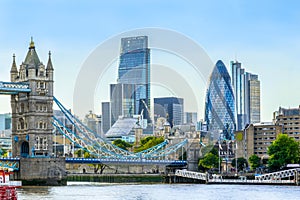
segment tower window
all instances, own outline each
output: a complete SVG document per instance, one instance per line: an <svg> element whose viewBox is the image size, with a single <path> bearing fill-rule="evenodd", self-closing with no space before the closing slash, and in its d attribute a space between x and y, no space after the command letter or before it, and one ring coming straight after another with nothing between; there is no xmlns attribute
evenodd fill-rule
<svg viewBox="0 0 300 200"><path fill-rule="evenodd" d="M46 86L45 82L39 82L38 87L38 88L43 89L47 88L46 87Z"/></svg>

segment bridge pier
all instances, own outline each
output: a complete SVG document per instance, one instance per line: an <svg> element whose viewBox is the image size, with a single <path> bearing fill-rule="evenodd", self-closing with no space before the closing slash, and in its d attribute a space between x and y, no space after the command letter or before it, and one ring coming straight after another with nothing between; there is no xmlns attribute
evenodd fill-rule
<svg viewBox="0 0 300 200"><path fill-rule="evenodd" d="M67 177L65 167L66 166L65 162L65 158L21 158L20 161L20 170L16 173L14 175L14 179L19 180L21 180L23 185L66 185L67 179Z"/></svg>

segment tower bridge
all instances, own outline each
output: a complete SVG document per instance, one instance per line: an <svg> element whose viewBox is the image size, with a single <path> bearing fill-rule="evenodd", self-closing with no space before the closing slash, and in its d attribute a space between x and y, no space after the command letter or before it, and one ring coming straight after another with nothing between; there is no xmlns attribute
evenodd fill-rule
<svg viewBox="0 0 300 200"><path fill-rule="evenodd" d="M146 165L186 166L188 161L168 160L167 157L187 145L188 141L187 139L176 144L170 145L166 141L151 148L138 153L135 153L124 150L110 143L88 128L67 109L53 96L54 82L54 69L52 63L50 51L46 66L41 62L36 51L34 42L31 40L26 57L18 69L17 67L14 54L10 74L10 82L0 82L0 95L11 95L12 123L12 158L0 158L0 167L10 168L16 170L15 179L23 180L34 183L39 182L45 184L66 184L66 163L107 164L123 164ZM73 158L57 157L53 156L54 149L53 144L53 132L58 132L68 138L72 143L88 152L96 158L93 159ZM53 116L53 104L57 105L74 128L72 130L67 127L63 123Z"/></svg>

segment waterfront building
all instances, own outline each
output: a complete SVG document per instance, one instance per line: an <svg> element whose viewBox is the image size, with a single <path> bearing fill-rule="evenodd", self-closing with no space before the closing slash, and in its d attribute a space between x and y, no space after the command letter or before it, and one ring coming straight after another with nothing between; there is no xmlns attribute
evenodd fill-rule
<svg viewBox="0 0 300 200"><path fill-rule="evenodd" d="M130 102L127 102L131 105L128 107L124 106L124 109L130 110L132 115L139 115L143 110L143 118L150 120L149 116L150 104L150 50L148 47L148 36L138 36L134 37L130 37L122 38L121 41L120 56L118 72L118 83L123 84L134 84L134 95L131 95L132 98ZM133 102L133 107L131 107ZM126 112L126 110L122 112Z"/></svg>
<svg viewBox="0 0 300 200"><path fill-rule="evenodd" d="M286 133L289 137L295 138L296 141L300 141L300 106L297 108L285 108L279 107L278 111L275 111L273 114L273 122L277 125L281 127L281 131L282 133Z"/></svg>
<svg viewBox="0 0 300 200"><path fill-rule="evenodd" d="M242 67L240 62L236 61L235 62L231 61L230 66L231 64L231 71L232 85L235 98L235 103L237 130L243 130L247 124L256 123L260 123L260 82L258 79L258 75L252 74L245 71Z"/></svg>
<svg viewBox="0 0 300 200"><path fill-rule="evenodd" d="M220 59L216 64L210 77L209 81L209 85L207 90L205 106L205 117L206 127L207 131L213 133L220 134L221 138L229 139L233 139L236 125L235 118L235 107L234 94L232 89L230 77L226 68L226 67Z"/></svg>
<svg viewBox="0 0 300 200"><path fill-rule="evenodd" d="M165 97L161 98L154 98L154 114L156 119L160 117L163 117L167 119L171 126L172 127L175 125L182 125L183 123L184 103L184 102L183 98L169 97Z"/></svg>
<svg viewBox="0 0 300 200"><path fill-rule="evenodd" d="M256 124L251 124L246 127L243 131L236 131L235 136L236 134L237 150L237 157L243 157L247 159L249 159L250 156L254 154L258 156L263 159L267 159L268 158L267 151L268 147L271 145L274 140L276 140L277 135L281 133L281 126L271 123L254 123Z"/></svg>

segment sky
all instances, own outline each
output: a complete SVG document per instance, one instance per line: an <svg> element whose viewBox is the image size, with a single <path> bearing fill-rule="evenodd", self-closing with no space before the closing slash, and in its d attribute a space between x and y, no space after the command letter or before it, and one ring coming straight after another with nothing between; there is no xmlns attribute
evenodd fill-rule
<svg viewBox="0 0 300 200"><path fill-rule="evenodd" d="M161 1L157 0L143 1L132 0L122 1L113 0L107 1L89 1L85 0L67 1L53 0L49 1L29 0L25 1L9 0L1 0L0 5L0 81L9 81L9 73L12 61L12 54L16 53L16 61L19 66L25 58L31 36L33 36L38 54L41 60L46 64L49 49L52 53L52 60L55 71L55 96L62 100L66 107L73 107L72 98L76 79L81 67L89 55L97 46L113 36L130 30L148 27L154 27L173 30L187 36L199 44L214 63L221 58L229 70L229 64L231 60L238 60L247 71L258 75L261 82L261 121L271 121L273 112L278 110L279 106L286 107L298 107L300 103L300 67L298 61L300 50L300 3L296 1L240 1L236 0L204 1L199 0L191 1ZM10 96L0 96L0 113L10 112ZM93 112L100 114L100 109ZM198 90L205 90L205 87Z"/></svg>

